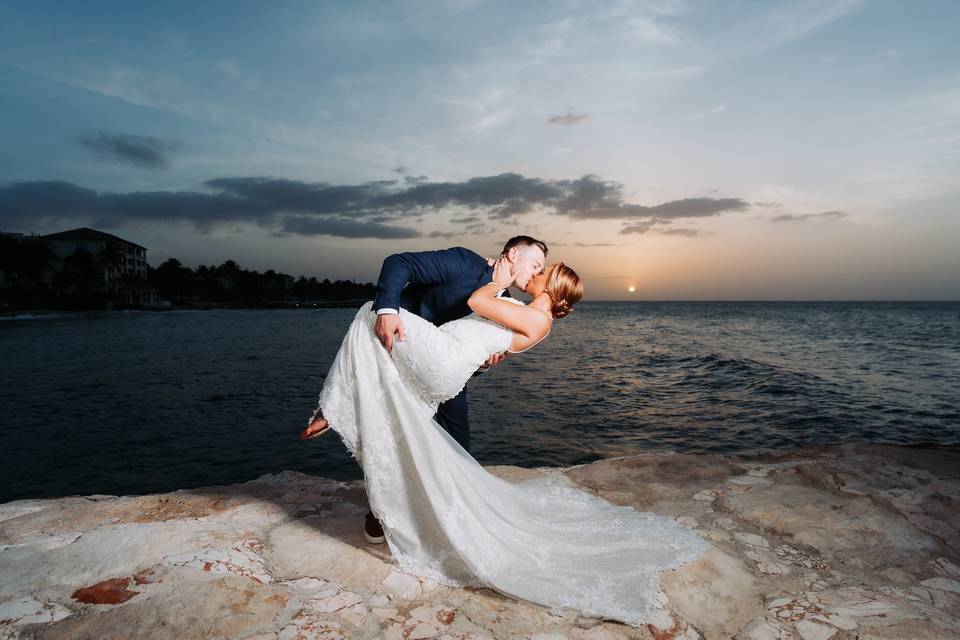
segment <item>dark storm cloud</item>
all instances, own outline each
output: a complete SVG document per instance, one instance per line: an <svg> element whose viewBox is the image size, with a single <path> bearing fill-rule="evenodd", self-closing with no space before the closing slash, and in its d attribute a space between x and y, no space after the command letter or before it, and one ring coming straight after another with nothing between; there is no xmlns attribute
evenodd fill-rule
<svg viewBox="0 0 960 640"><path fill-rule="evenodd" d="M388 226L376 223L362 222L347 218L323 218L299 215L289 215L281 218L281 226L283 231L305 236L322 235L327 235L351 238L367 238L400 239L411 238L421 236L420 232L414 229Z"/></svg>
<svg viewBox="0 0 960 640"><path fill-rule="evenodd" d="M650 206L626 203L623 199L623 184L616 182L599 180L596 176L587 175L579 179L571 181L567 180L552 182L565 192L563 196L552 204L558 212L579 219L647 219L653 221L662 221L678 218L712 216L731 211L740 211L748 209L751 205L739 198L715 198L701 197L681 199Z"/></svg>
<svg viewBox="0 0 960 640"><path fill-rule="evenodd" d="M771 222L775 223L782 222L789 222L800 221L819 218L838 218L847 216L846 212L842 211L828 211L824 212L811 214L782 214L771 218Z"/></svg>
<svg viewBox="0 0 960 640"><path fill-rule="evenodd" d="M747 209L751 205L738 198L687 198L648 206L624 202L622 183L601 180L590 174L574 180L547 180L508 173L496 175L472 178L461 182L420 182L408 184L395 180L381 180L352 185L344 185L269 177L227 177L208 180L202 184L210 191L99 192L61 181L20 182L0 187L0 224L8 227L54 224L62 219L96 221L100 226L117 227L127 220L148 220L164 222L190 222L203 232L219 224L251 222L265 228L309 235L320 233L352 237L408 238L420 234L398 221L418 222L422 215L453 208L456 222L465 225L468 233L481 233L483 221L515 226L529 212L578 220L618 220L627 224L620 233L644 233L655 225L664 225L681 218L706 217ZM397 227L382 223L397 220Z"/></svg>
<svg viewBox="0 0 960 640"><path fill-rule="evenodd" d="M281 218L279 214L336 214L355 209L355 188L337 187L319 190L295 181L267 181L244 178L210 182L224 182L220 192L165 191L120 193L100 192L60 181L22 182L0 187L0 227L27 229L83 221L107 228L117 228L130 221L149 221L166 223L189 222L202 232L227 223L248 222L266 228L307 235L323 233L345 237L407 238L419 235L415 229L390 226L371 221L343 220L341 216L330 218L325 216L291 215ZM335 206L336 202L346 203L341 209Z"/></svg>
<svg viewBox="0 0 960 640"><path fill-rule="evenodd" d="M175 140L165 140L153 137L127 134L111 134L100 131L95 134L82 134L77 139L77 143L100 156L111 160L128 163L142 168L153 169L166 169L169 165L169 155L180 147L181 143Z"/></svg>
<svg viewBox="0 0 960 640"><path fill-rule="evenodd" d="M55 224L70 220L97 220L99 225L114 228L130 220L175 222L184 220L194 223L199 229L206 230L217 224L235 221L249 221L260 222L269 216L269 212L255 202L225 194L162 191L121 193L100 192L61 181L36 181L14 183L0 188L0 223L8 227L35 227L39 224Z"/></svg>
<svg viewBox="0 0 960 640"><path fill-rule="evenodd" d="M407 189L386 194L373 198L368 202L368 206L412 213L428 209L437 209L453 206L465 207L469 209L486 211L492 217L507 217L512 214L503 215L505 210L517 213L528 211L535 204L552 200L562 196L562 192L549 182L512 173L505 173L501 175L472 178L462 182L429 182L412 186Z"/></svg>
<svg viewBox="0 0 960 640"><path fill-rule="evenodd" d="M569 126L578 124L588 117L586 114L574 114L569 112L563 115L551 117L547 120L548 124L552 124Z"/></svg>
<svg viewBox="0 0 960 640"><path fill-rule="evenodd" d="M382 194L389 193L388 187L396 181L378 181L355 185L332 185L320 182L311 183L295 180L260 177L239 177L207 180L203 184L214 189L261 204L265 209L302 213L312 213L317 215L360 213L368 211L372 213L389 214L385 211L370 211L369 202Z"/></svg>
<svg viewBox="0 0 960 640"><path fill-rule="evenodd" d="M459 207L486 213L489 218L504 220L537 210L547 213L551 212L576 219L667 220L678 218L712 216L727 212L747 210L750 204L738 198L711 198L703 197L682 199L651 206L624 203L622 183L599 180L596 176L587 175L575 180L547 180L526 177L513 173L504 173L499 175L473 178L460 182L436 182L419 184L409 188L372 196L363 206L367 208L394 212L417 213L432 209Z"/></svg>

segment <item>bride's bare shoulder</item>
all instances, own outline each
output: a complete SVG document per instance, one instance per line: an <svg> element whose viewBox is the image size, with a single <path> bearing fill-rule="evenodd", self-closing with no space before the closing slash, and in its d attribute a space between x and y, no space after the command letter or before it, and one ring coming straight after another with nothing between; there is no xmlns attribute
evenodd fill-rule
<svg viewBox="0 0 960 640"><path fill-rule="evenodd" d="M552 318L550 318L540 310L525 305L527 312L525 319L528 324L529 330L525 332L514 332L508 352L515 354L519 354L529 349L544 339L549 334L552 327Z"/></svg>

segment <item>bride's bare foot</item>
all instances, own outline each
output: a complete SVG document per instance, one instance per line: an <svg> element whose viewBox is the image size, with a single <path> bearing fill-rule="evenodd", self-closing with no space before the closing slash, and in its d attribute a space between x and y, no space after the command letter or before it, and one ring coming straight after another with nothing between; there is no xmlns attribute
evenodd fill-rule
<svg viewBox="0 0 960 640"><path fill-rule="evenodd" d="M326 419L319 412L305 430L301 431L301 439L305 440L317 437L329 431L329 425Z"/></svg>

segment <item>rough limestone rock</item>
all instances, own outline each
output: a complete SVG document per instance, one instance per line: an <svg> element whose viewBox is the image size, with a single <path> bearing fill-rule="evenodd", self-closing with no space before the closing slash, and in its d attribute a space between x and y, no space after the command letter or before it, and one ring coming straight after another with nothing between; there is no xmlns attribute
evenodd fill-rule
<svg viewBox="0 0 960 640"><path fill-rule="evenodd" d="M362 481L340 482L284 470L244 483L133 497L99 495L16 501L0 505L0 640L26 638L141 638L291 640L315 638L462 639L530 638L535 640L653 638L659 639L938 639L960 637L960 447L910 447L852 444L737 455L679 454L663 450L562 469L530 469L491 465L490 472L514 482L545 473L561 474L610 502L670 516L697 531L714 546L701 559L662 574L657 610L647 625L634 627L564 611L559 613L485 589L454 589L406 574L394 564L387 546L367 544L361 534L366 505Z"/></svg>

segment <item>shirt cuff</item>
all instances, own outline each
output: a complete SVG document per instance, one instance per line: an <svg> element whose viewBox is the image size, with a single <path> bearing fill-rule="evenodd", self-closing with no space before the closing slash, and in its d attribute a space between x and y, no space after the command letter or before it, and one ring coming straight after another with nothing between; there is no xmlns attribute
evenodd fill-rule
<svg viewBox="0 0 960 640"><path fill-rule="evenodd" d="M384 307L385 308L381 308L376 311L377 315L388 314L398 314L398 310L396 309Z"/></svg>

